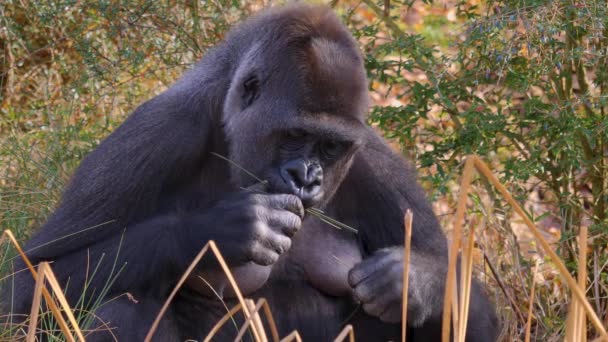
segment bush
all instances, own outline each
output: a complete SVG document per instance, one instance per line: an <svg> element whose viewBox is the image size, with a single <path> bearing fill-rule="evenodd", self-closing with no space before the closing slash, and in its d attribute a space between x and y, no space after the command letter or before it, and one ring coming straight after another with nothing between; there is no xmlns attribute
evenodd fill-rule
<svg viewBox="0 0 608 342"><path fill-rule="evenodd" d="M606 215L608 170L606 166L608 111L608 8L602 1L506 1L489 1L482 9L463 0L457 4L457 15L464 24L447 49L435 46L420 34L404 32L393 26L400 13L399 5L407 6L411 4L392 1L392 17L379 18L375 23L358 30L360 39L381 35L385 26L395 39L383 41L372 39L364 46L367 56L367 66L373 83L386 87L402 104L395 106L375 106L370 120L415 155L428 186L443 194L450 191L449 182L454 179L464 156L474 153L490 159L501 177L530 209L530 216L538 222L550 221L561 230L559 248L561 255L574 272L577 252L575 237L581 224L589 226L593 259L587 266L591 283L605 284L607 279L600 275L607 262L608 223ZM565 302L554 304L555 296L537 304L545 315L539 319L541 340L556 333L563 324ZM608 312L606 286L592 287L588 294L601 318ZM549 215L534 216L531 195L537 198ZM504 210L500 201L494 201L494 209ZM492 188L479 184L494 198Z"/></svg>

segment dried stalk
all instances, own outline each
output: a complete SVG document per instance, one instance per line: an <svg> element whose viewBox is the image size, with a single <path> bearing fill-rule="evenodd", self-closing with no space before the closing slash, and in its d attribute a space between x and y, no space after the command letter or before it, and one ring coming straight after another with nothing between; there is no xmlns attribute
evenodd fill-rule
<svg viewBox="0 0 608 342"><path fill-rule="evenodd" d="M44 273L38 271L38 275L36 280L35 287L32 304L30 316L30 320L26 342L36 342L36 329L38 322L38 318L40 310L41 301L42 293L42 289L44 285Z"/></svg>
<svg viewBox="0 0 608 342"><path fill-rule="evenodd" d="M250 311L250 317L246 319L246 320L239 331L234 341L240 341L244 335L249 325L252 324L260 333L260 338L259 342L268 342L258 311L263 307L263 302L259 301L256 306L251 299L245 299L245 303Z"/></svg>
<svg viewBox="0 0 608 342"><path fill-rule="evenodd" d="M408 209L405 214L404 221L405 234L403 264L404 269L403 274L402 303L402 342L406 342L407 328L407 311L408 299L409 277L410 260L411 242L413 215L410 209Z"/></svg>
<svg viewBox="0 0 608 342"><path fill-rule="evenodd" d="M468 157L473 160L478 171L484 175L496 188L502 194L505 199L519 215L528 227L543 250L550 257L560 274L566 282L571 291L579 301L595 328L602 338L608 341L608 335L601 321L587 300L583 290L579 287L577 283L570 274L563 262L553 250L549 244L521 207L513 198L507 190L493 174L488 167L476 156Z"/></svg>
<svg viewBox="0 0 608 342"><path fill-rule="evenodd" d="M279 336L277 326L269 306L265 298L260 298L257 305L261 305L270 327L271 334L274 342L279 342ZM227 312L214 326L203 341L208 342L212 340L215 335L228 320L236 313L241 309L241 304L237 303L234 307ZM250 299L246 299L247 302Z"/></svg>
<svg viewBox="0 0 608 342"><path fill-rule="evenodd" d="M241 309L241 304L237 303L234 307L227 312L212 328L208 334L203 341L205 342L209 342L221 328L231 317Z"/></svg>
<svg viewBox="0 0 608 342"><path fill-rule="evenodd" d="M182 276L165 302L153 323L145 338L144 342L150 342L163 316L167 310L171 302L181 287L189 277L191 273L209 249L213 252L228 279L231 286L236 295L247 320L251 316L249 308L245 304L244 298L228 266L216 245L214 241L209 241L202 249L189 266ZM254 326L252 329L256 341L260 341L260 334Z"/></svg>
<svg viewBox="0 0 608 342"><path fill-rule="evenodd" d="M525 342L530 342L531 328L531 324L533 313L532 315L533 310L534 302L536 278L539 266L539 263L537 259L533 274L531 282L532 282L531 286L529 302L528 314L526 326Z"/></svg>
<svg viewBox="0 0 608 342"><path fill-rule="evenodd" d="M349 342L355 342L354 334L354 330L352 326L353 325L347 324L339 334L334 340L334 342L343 342L348 335L349 338Z"/></svg>
<svg viewBox="0 0 608 342"><path fill-rule="evenodd" d="M79 327L74 317L71 309L53 274L53 273L49 266L46 277L55 293L63 309L68 317L79 340L84 342L85 340ZM42 287L42 294L58 325L68 341L74 341L74 340L67 323L61 313L54 299L46 287ZM9 241L13 244L18 253L36 281L38 280L38 273L34 268L30 260L25 254L10 230L5 230L0 238L0 245L3 243L5 238L8 237ZM53 288L53 285L57 285L57 288ZM44 266L41 270L45 270ZM51 279L55 281L51 283Z"/></svg>
<svg viewBox="0 0 608 342"><path fill-rule="evenodd" d="M450 321L453 297L456 290L455 281L457 253L459 249L462 236L462 227L468 191L471 183L473 172L474 162L474 158L467 158L464 169L462 178L458 203L454 224L452 242L450 250L444 300L442 328L442 342L449 342L450 332ZM457 326L458 317L454 317L455 326ZM457 316L457 310L453 314Z"/></svg>
<svg viewBox="0 0 608 342"><path fill-rule="evenodd" d="M586 317L578 300L573 298L567 323L566 334L566 338L572 341L577 341L586 342L587 338L586 329ZM579 249L578 272L578 284L581 289L586 289L586 280L587 274L586 270L587 258L587 226L581 226L579 232Z"/></svg>
<svg viewBox="0 0 608 342"><path fill-rule="evenodd" d="M464 342L465 340L467 326L470 300L472 273L473 251L475 238L474 237L475 225L472 223L470 230L467 244L463 252L461 263L460 299L459 306L460 310L459 317L460 317L459 324L459 329L458 336L460 337L459 341Z"/></svg>
<svg viewBox="0 0 608 342"><path fill-rule="evenodd" d="M302 342L302 340L299 334L295 329L293 332L292 332L281 340L279 341L282 342L289 342L294 340L297 342Z"/></svg>

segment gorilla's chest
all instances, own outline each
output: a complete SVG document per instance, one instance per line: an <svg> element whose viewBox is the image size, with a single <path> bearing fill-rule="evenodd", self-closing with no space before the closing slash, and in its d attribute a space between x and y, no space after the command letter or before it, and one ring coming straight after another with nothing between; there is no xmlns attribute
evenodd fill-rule
<svg viewBox="0 0 608 342"><path fill-rule="evenodd" d="M283 278L284 274L276 273L290 273L294 270L313 286L324 293L334 296L349 296L351 291L348 281L348 271L362 259L355 234L338 229L313 219L307 219L300 230L292 240L292 247L280 261L282 267L274 268L271 278Z"/></svg>

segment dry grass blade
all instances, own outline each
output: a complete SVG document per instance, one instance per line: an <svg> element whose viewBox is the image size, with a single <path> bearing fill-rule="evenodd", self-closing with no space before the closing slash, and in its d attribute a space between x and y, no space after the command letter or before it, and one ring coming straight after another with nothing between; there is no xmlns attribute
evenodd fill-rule
<svg viewBox="0 0 608 342"><path fill-rule="evenodd" d="M358 233L358 230L352 227L332 218L329 216L325 215L325 213L321 210L317 208L307 208L306 212L318 218L322 221L338 229L344 229L356 234Z"/></svg>
<svg viewBox="0 0 608 342"><path fill-rule="evenodd" d="M210 152L213 156L217 157L229 163L240 170L248 175L260 183L265 184L268 182L259 178L254 174L248 170L237 163L226 157L214 152Z"/></svg>
<svg viewBox="0 0 608 342"><path fill-rule="evenodd" d="M60 286L54 274L51 269L50 265L46 262L39 263L39 273L43 273L43 274L60 304L72 326L76 335L80 341L84 342L85 340L72 311L65 296L63 291Z"/></svg>
<svg viewBox="0 0 608 342"><path fill-rule="evenodd" d="M61 313L55 301L46 287L42 287L42 294L53 316L56 320L58 325L68 341L74 341L68 325ZM2 245L5 239L8 238L15 248L35 280L37 281L38 277L38 273L34 268L30 260L25 254L19 244L10 230L5 230L0 238L0 245ZM67 303L63 293L57 283L58 292L55 294L59 299L63 299L62 305L64 310L70 319L78 338L82 341L86 341L85 340L73 316L72 311ZM49 279L54 279L56 284L56 279L50 267L48 267L48 272L45 276Z"/></svg>
<svg viewBox="0 0 608 342"><path fill-rule="evenodd" d="M528 227L543 250L551 259L553 263L573 293L579 301L597 331L604 340L608 341L608 334L601 321L587 300L584 293L570 274L563 262L553 250L549 244L518 203L513 198L507 190L493 174L485 163L475 156L470 157L475 163L475 167L492 183L505 199L519 215Z"/></svg>
<svg viewBox="0 0 608 342"><path fill-rule="evenodd" d="M344 341L347 336L349 337L349 342L355 342L354 331L352 325L348 324L343 329L334 340L334 342L340 342Z"/></svg>
<svg viewBox="0 0 608 342"><path fill-rule="evenodd" d="M536 263L532 277L531 283L532 282L531 286L529 302L528 314L526 326L525 342L529 342L530 341L531 329L531 323L532 319L534 302L535 290L535 281L537 274L539 266L539 263L537 259Z"/></svg>
<svg viewBox="0 0 608 342"><path fill-rule="evenodd" d="M406 342L407 328L407 313L408 297L409 277L411 242L412 229L413 219L413 215L410 209L408 209L404 217L404 227L405 231L404 244L404 256L403 265L404 269L403 273L402 304L402 342Z"/></svg>
<svg viewBox="0 0 608 342"><path fill-rule="evenodd" d="M68 319L74 328L74 330L80 341L85 341L85 340L74 317L61 288L47 262L43 262L39 264L34 295L33 300L30 318L30 324L28 330L27 341L31 342L35 341L35 334L38 321L38 314L40 307L42 294L43 294L45 280L47 280L65 312L68 317ZM72 335L68 330L67 334L64 330L65 338L69 341L75 341ZM64 325L68 325L64 320ZM62 315L60 319L63 320Z"/></svg>
<svg viewBox="0 0 608 342"><path fill-rule="evenodd" d="M211 249L218 261L228 279L231 286L238 299L247 320L250 316L250 312L245 303L244 299L232 274L214 241L209 241L201 250L189 266L180 279L167 299L154 321L146 336L144 341L150 342L161 320L175 296L208 250ZM254 328L252 329L256 341L260 341L260 333Z"/></svg>
<svg viewBox="0 0 608 342"><path fill-rule="evenodd" d="M471 227L467 243L464 249L461 261L461 273L459 305L460 312L459 315L460 320L459 321L458 334L460 342L465 342L470 300L472 273L473 251L475 238L474 237L475 225L471 223Z"/></svg>
<svg viewBox="0 0 608 342"><path fill-rule="evenodd" d="M358 230L350 226L328 216L320 209L316 208L309 208L305 210L309 214L316 217L322 221L335 228L340 229L344 229L351 232L357 234ZM253 186L249 188L242 188L245 190L253 190L250 188L255 188L254 191L265 192L258 189L260 184L265 185L269 183L265 180L261 179L252 172L248 170L234 161L226 157L214 152L211 152L212 155L221 159L227 162L242 171L246 174L251 177L259 183Z"/></svg>
<svg viewBox="0 0 608 342"><path fill-rule="evenodd" d="M454 341L459 341L460 338L458 334L459 332L459 314L458 291L457 280L455 280L455 284L452 288L451 306L452 324L454 333L453 338ZM457 279L457 274L454 274L454 279ZM456 273L456 270L452 271Z"/></svg>
<svg viewBox="0 0 608 342"><path fill-rule="evenodd" d="M586 289L587 272L587 245L588 231L586 226L581 226L579 233L579 254L578 277L578 281L580 288L584 290ZM575 331L579 341L583 342L587 342L586 321L586 316L580 304L576 300L575 322L577 323Z"/></svg>
<svg viewBox="0 0 608 342"><path fill-rule="evenodd" d="M570 310L567 318L566 331L566 341L587 342L586 325L586 317L579 301L573 298L570 304ZM586 270L587 260L587 226L581 226L579 232L579 249L578 272L578 278L577 276L578 283L581 289L586 289L586 280L587 274Z"/></svg>
<svg viewBox="0 0 608 342"><path fill-rule="evenodd" d="M228 307L221 294L219 294L207 280L203 277L199 275L198 278L211 290L215 297L216 298L221 302L226 311L228 316L231 311ZM223 316L232 319L232 323L233 323L235 328L238 332L238 327L236 321L232 318L233 314L231 314L227 317L226 315ZM240 305L237 306L240 308Z"/></svg>
<svg viewBox="0 0 608 342"><path fill-rule="evenodd" d="M241 309L241 304L237 303L234 307L227 312L213 327L203 341L205 342L209 342L227 321L235 314Z"/></svg>
<svg viewBox="0 0 608 342"><path fill-rule="evenodd" d="M277 326L271 311L268 303L265 298L260 298L259 301L263 302L263 306L266 317L270 327L272 337L274 342L279 342L279 336Z"/></svg>
<svg viewBox="0 0 608 342"><path fill-rule="evenodd" d="M268 303L265 298L260 298L257 303L262 306L265 315L267 320L270 327L271 334L274 342L279 342L279 336L277 326L271 311ZM239 303L231 309L216 323L207 336L204 340L206 342L210 341L221 328L234 314L240 310L241 304Z"/></svg>
<svg viewBox="0 0 608 342"><path fill-rule="evenodd" d="M36 328L38 323L38 319L40 308L42 295L42 291L44 284L44 272L38 272L36 279L35 287L32 304L30 315L30 320L26 342L34 342L36 339Z"/></svg>
<svg viewBox="0 0 608 342"><path fill-rule="evenodd" d="M279 341L282 342L289 342L294 340L297 342L302 342L302 340L298 332L294 330L293 332L292 332L281 340Z"/></svg>
<svg viewBox="0 0 608 342"><path fill-rule="evenodd" d="M463 173L460 190L457 209L454 224L452 242L450 250L444 300L442 327L442 342L448 342L450 335L450 323L452 304L453 298L456 291L455 276L456 278L456 264L457 256L460 245L462 234L462 227L467 197L473 174L474 160L470 156L466 161ZM456 316L454 321L457 322ZM458 313L455 310L455 315Z"/></svg>
<svg viewBox="0 0 608 342"><path fill-rule="evenodd" d="M260 300L257 305L250 299L245 299L245 303L250 311L250 317L246 319L238 333L234 341L240 341L244 335L249 325L253 324L260 333L260 342L268 342L258 311L263 307L263 302Z"/></svg>

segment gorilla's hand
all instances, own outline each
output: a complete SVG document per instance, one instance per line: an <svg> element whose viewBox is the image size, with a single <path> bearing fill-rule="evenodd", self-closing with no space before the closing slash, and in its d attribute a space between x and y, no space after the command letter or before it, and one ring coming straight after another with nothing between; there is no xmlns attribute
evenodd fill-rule
<svg viewBox="0 0 608 342"><path fill-rule="evenodd" d="M215 240L227 260L233 265L251 261L256 264L265 266L275 263L281 254L287 251L291 245L291 239L301 226L304 210L300 199L294 195L282 194L263 194L248 192L240 192L220 202L205 217L206 238Z"/></svg>
<svg viewBox="0 0 608 342"><path fill-rule="evenodd" d="M348 281L353 290L355 298L361 302L366 313L378 317L383 321L389 323L396 323L401 321L401 313L403 282L403 246L398 246L379 250L355 266L349 273ZM433 300L426 302L428 290L433 291L434 284L426 282L426 275L432 274L433 269L422 269L414 263L418 258L412 254L410 264L408 294L408 325L413 326L420 326L428 319L432 312Z"/></svg>

